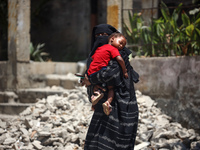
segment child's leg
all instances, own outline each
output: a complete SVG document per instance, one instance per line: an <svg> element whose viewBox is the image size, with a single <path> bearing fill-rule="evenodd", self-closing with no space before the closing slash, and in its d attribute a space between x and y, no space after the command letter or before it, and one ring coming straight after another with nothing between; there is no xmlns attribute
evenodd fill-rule
<svg viewBox="0 0 200 150"><path fill-rule="evenodd" d="M102 104L104 112L106 115L109 115L112 110L112 109L111 105L110 105L114 97L114 91L113 86L108 86L108 97L107 101Z"/></svg>
<svg viewBox="0 0 200 150"><path fill-rule="evenodd" d="M111 104L112 101L114 97L114 89L113 88L115 87L111 86L108 86L108 97L107 101Z"/></svg>

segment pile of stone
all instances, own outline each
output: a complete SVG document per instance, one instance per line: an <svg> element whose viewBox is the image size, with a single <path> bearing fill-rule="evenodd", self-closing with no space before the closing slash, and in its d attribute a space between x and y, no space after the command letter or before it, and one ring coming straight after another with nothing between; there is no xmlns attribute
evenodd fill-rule
<svg viewBox="0 0 200 150"><path fill-rule="evenodd" d="M183 128L181 124L172 121L171 117L167 116L166 114L162 113L161 109L156 107L157 103L148 96L140 94L142 93L138 91L136 91L137 98L139 109L139 115L138 134L136 140L136 145L135 149L137 150L140 149L144 149L148 147L148 150L152 150L156 149L163 150L200 150L200 137L193 129L189 129Z"/></svg>
<svg viewBox="0 0 200 150"><path fill-rule="evenodd" d="M82 150L84 145L84 141L89 124L92 116L91 105L87 98L86 87L77 87L76 89L68 90L60 96L56 95L51 95L46 98L40 99L34 105L29 107L20 114L17 118L9 119L0 119L0 149L31 150ZM160 109L156 107L156 102L149 97L141 94L139 91L136 91L140 113L139 118L138 133L135 150L142 149L146 149L150 150L157 149L173 149L178 150L191 149L195 150L200 149L200 136L192 129L183 128L179 123L173 122L170 117L162 113Z"/></svg>
<svg viewBox="0 0 200 150"><path fill-rule="evenodd" d="M47 98L39 99L34 105L29 107L20 114L18 118L9 121L0 120L0 149L15 149L32 150L36 149L40 150L82 150L87 130L92 114L91 105L88 101L86 92L86 88L82 87L77 87L79 88L71 90L67 90L60 96L56 95L48 96Z"/></svg>

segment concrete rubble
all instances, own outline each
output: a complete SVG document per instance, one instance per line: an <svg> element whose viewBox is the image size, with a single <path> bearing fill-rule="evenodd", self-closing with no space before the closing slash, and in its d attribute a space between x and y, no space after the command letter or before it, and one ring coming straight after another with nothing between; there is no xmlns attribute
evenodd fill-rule
<svg viewBox="0 0 200 150"><path fill-rule="evenodd" d="M68 90L63 95L53 95L38 100L34 105L29 107L17 116L10 119L5 117L0 119L0 150L23 150L83 150L85 136L92 116L91 103L88 101L86 89L85 87L77 87L76 89ZM155 149L163 150L200 150L200 136L192 129L187 129L183 127L179 123L175 122L168 116L162 113L161 109L156 107L157 103L148 96L144 95L140 92L136 91L140 115L139 114L138 134L136 140L135 150L157 150Z"/></svg>

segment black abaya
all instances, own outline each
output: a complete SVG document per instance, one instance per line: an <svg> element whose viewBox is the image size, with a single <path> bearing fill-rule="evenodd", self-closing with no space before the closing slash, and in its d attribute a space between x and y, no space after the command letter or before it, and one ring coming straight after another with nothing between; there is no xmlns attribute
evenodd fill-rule
<svg viewBox="0 0 200 150"><path fill-rule="evenodd" d="M111 60L106 70L103 70L99 72L89 80L93 84L88 87L88 97L90 98L92 94L92 88L94 84L111 83L114 87L114 91L115 95L113 100L111 104L112 110L109 116L105 115L101 104L107 100L107 92L105 95L95 106L95 110L88 130L85 143L84 150L133 150L137 131L138 117L138 107L135 94L134 86L133 82L138 82L139 75L135 72L130 64L128 57L131 52L125 47L120 53L124 60L128 71L129 79L124 79L120 65L118 64L116 60ZM109 37L103 36L95 39L95 34L102 33L107 33L108 35L118 31L113 27L106 24L102 24L94 27L92 37L92 50L88 59L87 68L91 62L91 57L94 53L97 47L101 46L107 43L107 38Z"/></svg>

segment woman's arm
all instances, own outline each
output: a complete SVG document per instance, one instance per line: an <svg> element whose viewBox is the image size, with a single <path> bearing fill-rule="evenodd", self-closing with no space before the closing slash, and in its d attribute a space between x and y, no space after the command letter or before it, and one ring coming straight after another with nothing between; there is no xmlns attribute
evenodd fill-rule
<svg viewBox="0 0 200 150"><path fill-rule="evenodd" d="M99 71L99 72L88 79L89 80L91 84L95 84L108 83L110 85L116 86L115 85L117 84L113 83L110 83L111 80L113 80L113 78L117 78L118 80L122 80L120 79L122 74L121 69L121 68L116 60L111 60L105 70L103 70Z"/></svg>
<svg viewBox="0 0 200 150"><path fill-rule="evenodd" d="M117 56L116 59L120 65L122 69L123 73L123 76L126 78L128 78L128 74L127 71L124 60L123 59L121 56Z"/></svg>

